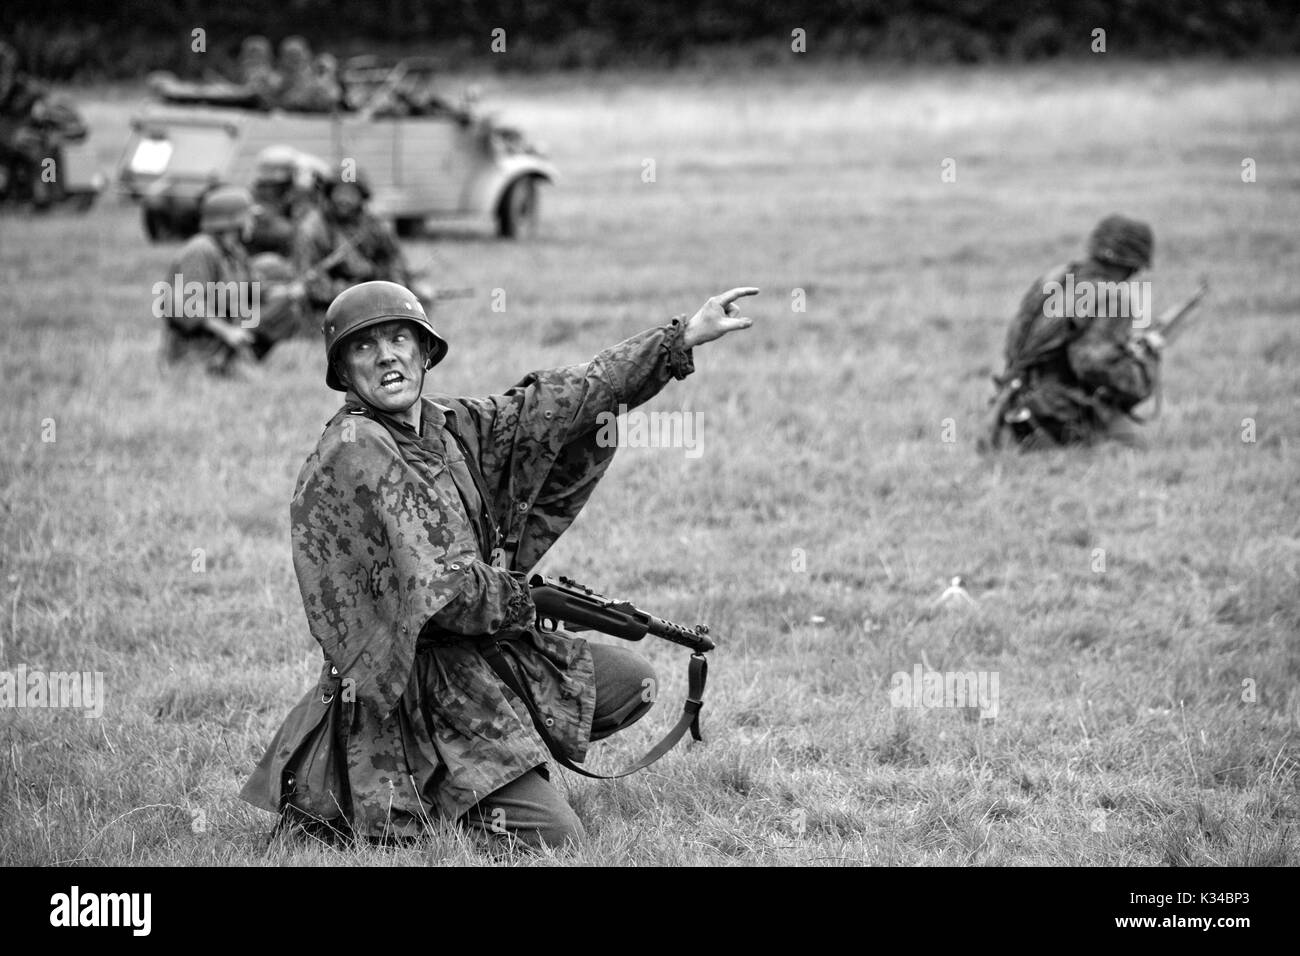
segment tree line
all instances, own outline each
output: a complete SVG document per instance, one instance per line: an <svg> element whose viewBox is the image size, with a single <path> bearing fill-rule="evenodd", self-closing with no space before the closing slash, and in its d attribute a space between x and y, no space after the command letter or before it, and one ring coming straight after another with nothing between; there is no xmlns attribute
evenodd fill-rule
<svg viewBox="0 0 1300 956"><path fill-rule="evenodd" d="M203 4L190 0L162 4L154 0L7 0L0 10L0 36L16 46L27 71L56 79L127 78L163 68L191 78L231 70L242 37L260 33L275 42L293 33L305 36L315 47L339 54L437 55L450 65L515 70L656 66L707 61L723 44L759 65L794 55L857 58L936 63L1033 60L1096 55L1099 39L1108 55L1154 57L1212 54L1233 57L1290 55L1300 51L1300 20L1293 0L1077 0L1065 6L1048 0L893 0L822 0L788 3L747 0L353 0L286 0L276 6L250 0Z"/></svg>

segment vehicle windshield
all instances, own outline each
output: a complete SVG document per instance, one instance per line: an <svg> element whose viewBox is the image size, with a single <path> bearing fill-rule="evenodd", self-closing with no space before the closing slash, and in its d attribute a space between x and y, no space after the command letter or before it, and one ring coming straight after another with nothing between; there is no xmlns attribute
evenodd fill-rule
<svg viewBox="0 0 1300 956"><path fill-rule="evenodd" d="M205 178L222 172L235 142L227 130L220 127L188 127L172 126L168 139L142 138L136 149L131 165L134 172L147 175L160 175L165 171L169 177Z"/></svg>

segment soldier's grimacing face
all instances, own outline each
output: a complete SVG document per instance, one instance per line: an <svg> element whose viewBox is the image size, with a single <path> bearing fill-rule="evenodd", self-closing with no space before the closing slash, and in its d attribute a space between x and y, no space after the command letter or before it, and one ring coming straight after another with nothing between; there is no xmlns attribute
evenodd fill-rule
<svg viewBox="0 0 1300 956"><path fill-rule="evenodd" d="M396 320L369 327L349 336L340 350L341 372L344 380L363 402L385 413L396 414L406 411L420 398L423 382L425 356L418 330L413 323Z"/></svg>

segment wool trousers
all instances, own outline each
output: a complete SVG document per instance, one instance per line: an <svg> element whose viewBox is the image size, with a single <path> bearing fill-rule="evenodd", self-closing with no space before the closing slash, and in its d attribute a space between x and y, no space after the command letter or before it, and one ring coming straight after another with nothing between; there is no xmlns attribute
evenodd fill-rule
<svg viewBox="0 0 1300 956"><path fill-rule="evenodd" d="M491 793L468 811L461 819L462 825L493 843L519 843L532 848L581 843L585 837L583 825L561 793L549 779L546 765L541 765ZM653 706L653 694L646 694L647 688L654 686L655 672L643 658L622 647L589 644L594 663L595 701L591 740L600 740L636 722Z"/></svg>

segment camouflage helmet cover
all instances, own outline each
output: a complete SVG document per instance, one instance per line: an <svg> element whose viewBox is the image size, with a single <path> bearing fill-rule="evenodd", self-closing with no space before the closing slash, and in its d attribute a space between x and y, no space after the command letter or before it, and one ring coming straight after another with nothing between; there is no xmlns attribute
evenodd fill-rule
<svg viewBox="0 0 1300 956"><path fill-rule="evenodd" d="M431 368L445 358L449 345L434 329L418 297L412 291L397 283L377 280L362 283L346 289L336 297L328 308L322 329L325 339L327 365L326 383L332 390L343 391L347 390L335 372L335 364L340 346L347 337L365 328L388 321L405 320L413 323L425 334L427 355L425 369Z"/></svg>
<svg viewBox="0 0 1300 956"><path fill-rule="evenodd" d="M1135 269L1149 268L1152 261L1154 242L1153 232L1148 224L1116 214L1106 217L1095 227L1088 240L1087 252L1090 257L1099 261Z"/></svg>
<svg viewBox="0 0 1300 956"><path fill-rule="evenodd" d="M200 209L201 220L200 227L205 232L242 228L246 218L255 205L250 190L237 186L227 185L214 187L203 196Z"/></svg>

